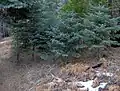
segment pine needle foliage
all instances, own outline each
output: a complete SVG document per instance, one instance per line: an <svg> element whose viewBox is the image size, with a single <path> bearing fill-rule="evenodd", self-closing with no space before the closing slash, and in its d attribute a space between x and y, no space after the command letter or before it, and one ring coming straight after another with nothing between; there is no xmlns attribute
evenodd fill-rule
<svg viewBox="0 0 120 91"><path fill-rule="evenodd" d="M49 44L51 37L51 35L49 35L50 30L51 32L51 27L54 25L56 20L55 21L56 10L55 12L56 6L56 5L55 1L43 0L29 0L29 2L27 1L22 1L29 6L26 7L26 8L28 12L26 14L27 18L25 19L22 18L17 20L15 18L14 22L15 21L13 25L14 28L12 32L14 41L15 43L14 47L18 50L24 50L26 51L33 50L30 52L35 53L36 51L36 50L41 53L45 53L49 52L50 47L49 46L50 42Z"/></svg>
<svg viewBox="0 0 120 91"><path fill-rule="evenodd" d="M83 26L82 25L82 20L84 20L80 17L79 16L79 15L74 12L69 12L63 13L63 12L59 15L58 20L59 20L57 25L56 26L55 30L53 31L54 35L55 36L51 39L52 47L52 51L55 55L56 53L56 56L63 56L65 57L75 55L79 53L81 48L83 47L82 42L82 35L80 35L80 31L81 31Z"/></svg>
<svg viewBox="0 0 120 91"><path fill-rule="evenodd" d="M97 6L94 3L93 5L91 4L89 9L88 10L87 15L86 13L84 17L80 17L79 14L78 14L74 12L70 12L62 13L62 15L60 17L60 22L59 26L57 30L58 36L57 34L53 42L53 44L57 45L55 47L57 50L58 48L57 52L56 50L54 51L63 55L64 56L75 56L81 53L83 49L99 48L107 46L111 46L112 44L119 45L118 41L112 40L110 39L115 38L120 36L120 35L115 33L118 32L120 30L120 26L118 24L120 20L120 18L119 17L115 18L112 18L109 12L109 9L104 6L101 5ZM52 46L54 47L54 45ZM58 50L60 49L62 50Z"/></svg>
<svg viewBox="0 0 120 91"><path fill-rule="evenodd" d="M14 27L13 32L13 36L15 44L15 47L19 50L24 50L31 51L34 57L34 53L40 53L40 57L43 59L50 59L50 57L54 58L63 57L80 56L80 55L84 49L98 48L106 46L110 46L111 44L115 44L119 45L120 44L116 41L110 40L120 36L118 33L116 36L116 32L120 30L120 26L118 26L118 22L120 21L120 18L112 18L110 14L109 13L109 9L105 7L100 5L90 4L89 8L86 14L84 14L84 17L81 16L73 10L73 11L64 12L62 11L57 11L58 5L56 1L42 0L29 0L29 3L28 1L24 1L28 6L26 7L28 11L28 13L26 13L27 18L24 19L22 18L16 21L13 25Z"/></svg>
<svg viewBox="0 0 120 91"><path fill-rule="evenodd" d="M112 18L110 14L109 13L109 9L103 6L99 5L100 6L91 5L91 9L90 7L89 10L88 14L85 15L84 23L85 25L85 30L90 31L92 33L93 33L91 38L88 39L91 39L92 46L95 45L100 45L98 46L105 45L110 46L111 44L115 44L114 43L119 45L120 44L116 41L111 40L111 38L114 38L119 35L116 35L115 33L120 30L120 26L118 24L119 20L119 16L118 18ZM87 43L89 43L88 41Z"/></svg>

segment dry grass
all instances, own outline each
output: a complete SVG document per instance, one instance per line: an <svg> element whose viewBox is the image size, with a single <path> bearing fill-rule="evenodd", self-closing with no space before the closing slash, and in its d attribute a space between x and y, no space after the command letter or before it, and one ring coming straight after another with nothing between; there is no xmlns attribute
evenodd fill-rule
<svg viewBox="0 0 120 91"><path fill-rule="evenodd" d="M46 90L44 86L38 86L34 89L36 89L36 91L51 91L51 89L47 88L46 87Z"/></svg>
<svg viewBox="0 0 120 91"><path fill-rule="evenodd" d="M11 42L12 42L11 38L8 38L4 39L4 40L0 42L0 52L1 50L0 55L0 59L9 58L11 54Z"/></svg>
<svg viewBox="0 0 120 91"><path fill-rule="evenodd" d="M41 64L37 64L33 62L26 66L27 61L25 64L25 67L21 65L19 69L19 67L16 68L20 70L16 70L15 66L12 66L15 64L10 63L8 59L9 59L10 56L12 51L11 48L11 38L7 38L1 41L0 42L0 59L6 58L8 60L2 60L1 64L0 65L0 73L4 74L3 77L1 75L0 78L4 81L2 81L4 86L5 85L2 90L2 88L0 85L0 91L31 91L35 91L36 90L27 90L30 88L35 87L33 88L37 90L36 91L54 91L50 85L50 84L52 85L51 79L52 80L53 80L52 77L48 74L51 72L51 69L56 69L52 71L52 73L56 73L55 76L59 76L57 73L60 73L59 71L60 70L61 72L63 75L60 74L60 77L62 79L66 78L64 73L72 73L77 75L77 73L82 73L81 75L85 73L90 73L91 79L93 76L90 68L87 72L87 68L88 69L90 64L88 64L94 62L92 63L97 64L95 63L99 61L92 61L95 59L86 59L86 62L82 61L81 62L79 58L78 61L75 61L65 65L62 65L61 70L58 66L56 67L52 67L44 66L48 64L41 62ZM117 68L119 69L120 58L120 48L118 48L112 51L114 55L112 57L114 58L113 62L115 60L114 68L116 68L116 69L112 71L116 71ZM120 70L119 70L116 72L117 76L117 79L119 82L120 78ZM40 85L38 85L30 83L30 82L34 82L39 79L40 81ZM105 62L104 68L108 67L108 65L106 64L106 60L101 61L104 63ZM49 80L44 82L43 84L42 78L45 79L50 79L50 82ZM24 59L24 60L29 61L29 58L28 60L26 56ZM5 90L6 88L5 87L6 87L10 89L9 90ZM21 88L19 87L23 87L24 89L24 90ZM81 77L80 75L80 81L82 78ZM109 60L107 60L107 63L108 63ZM58 67L59 70L56 70ZM71 91L75 91L73 90L68 90ZM63 82L64 86L67 86L64 84ZM114 64L110 65L113 66L113 65ZM69 79L72 80L72 78ZM59 84L62 85L62 83ZM43 76L46 75L48 76ZM51 77L52 78L48 78L50 77ZM57 86L59 87L58 84ZM13 58L12 60L14 60ZM54 83L53 85L55 85ZM60 87L62 87L61 85ZM62 91L64 91L63 89ZM66 89L65 91L67 91ZM112 91L111 89L110 91ZM29 66L30 65L32 66ZM21 89L23 90L20 90Z"/></svg>
<svg viewBox="0 0 120 91"><path fill-rule="evenodd" d="M109 91L120 91L120 86L116 85L112 85L109 87Z"/></svg>
<svg viewBox="0 0 120 91"><path fill-rule="evenodd" d="M61 72L67 72L76 74L77 73L81 73L87 71L88 67L89 68L88 64L79 63L71 64L71 63L64 66L61 68Z"/></svg>

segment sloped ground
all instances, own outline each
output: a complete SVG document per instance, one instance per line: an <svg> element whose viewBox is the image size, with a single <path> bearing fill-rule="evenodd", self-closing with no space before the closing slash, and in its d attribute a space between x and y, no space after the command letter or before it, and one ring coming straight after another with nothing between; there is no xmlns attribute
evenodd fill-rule
<svg viewBox="0 0 120 91"><path fill-rule="evenodd" d="M104 60L100 61L97 60L93 58L91 58L81 59L85 61L80 61L80 59L75 60L75 61L76 62L65 65L59 66L59 65L48 62L40 61L42 60L37 60L36 62L32 62L29 57L30 56L26 56L21 63L18 64L15 60L15 58L12 54L11 45L11 39L9 38L3 39L5 40L0 41L0 91L51 91L52 88L52 91L84 91L79 89L84 87L79 82L81 81L88 82L86 81L93 80L96 86L101 85L98 83L104 82L108 84L107 86L106 84L106 89L100 91L114 91L114 90L111 89L118 89L116 91L120 91L119 84L120 86L120 48L114 48L110 49L111 54L109 54L108 58ZM100 62L104 63L99 67L93 68L91 68L95 66Z"/></svg>

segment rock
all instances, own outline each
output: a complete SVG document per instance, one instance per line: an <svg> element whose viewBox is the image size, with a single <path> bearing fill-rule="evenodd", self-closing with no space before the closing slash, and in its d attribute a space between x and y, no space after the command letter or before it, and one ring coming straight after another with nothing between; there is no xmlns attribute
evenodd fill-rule
<svg viewBox="0 0 120 91"><path fill-rule="evenodd" d="M93 80L92 87L94 88L98 87L100 84L100 82L98 78L97 77Z"/></svg>
<svg viewBox="0 0 120 91"><path fill-rule="evenodd" d="M83 88L84 87L81 83L77 82L79 83L76 83L76 86L79 88Z"/></svg>
<svg viewBox="0 0 120 91"><path fill-rule="evenodd" d="M109 91L120 91L120 86L116 85L113 85L109 86Z"/></svg>
<svg viewBox="0 0 120 91"><path fill-rule="evenodd" d="M75 89L84 88L84 86L79 82L70 82L66 85L68 85L68 88L76 91ZM77 91L79 91L78 89ZM81 91L81 90L80 89L80 91Z"/></svg>
<svg viewBox="0 0 120 91"><path fill-rule="evenodd" d="M99 88L99 90L97 91L108 91L108 89L104 88Z"/></svg>
<svg viewBox="0 0 120 91"><path fill-rule="evenodd" d="M87 88L80 88L76 91L89 91L89 89Z"/></svg>

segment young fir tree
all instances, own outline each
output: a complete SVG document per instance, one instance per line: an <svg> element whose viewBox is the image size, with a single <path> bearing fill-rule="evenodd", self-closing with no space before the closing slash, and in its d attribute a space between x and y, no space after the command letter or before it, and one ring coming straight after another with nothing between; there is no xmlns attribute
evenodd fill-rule
<svg viewBox="0 0 120 91"><path fill-rule="evenodd" d="M34 2L33 2L29 9L30 13L28 16L29 16L30 20L28 24L29 24L29 30L31 35L30 36L30 40L31 46L33 50L33 52L38 51L40 54L41 52L41 56L42 58L42 54L46 54L50 52L50 47L49 43L50 45L50 40L52 36L50 32L51 32L51 27L54 26L55 22L56 13L55 10L57 7L56 3L54 1L44 0L38 0Z"/></svg>
<svg viewBox="0 0 120 91"><path fill-rule="evenodd" d="M20 59L19 60L20 54L21 52L28 51L30 48L30 43L29 38L30 40L30 35L28 25L28 20L26 19L21 19L17 20L14 20L16 21L12 23L13 29L12 27L11 32L13 39L13 44L17 57L18 62Z"/></svg>
<svg viewBox="0 0 120 91"><path fill-rule="evenodd" d="M111 38L116 37L115 33L120 29L118 25L117 26L118 20L120 18L111 18L111 16L110 16L107 8L100 6L91 6L88 11L84 18L80 17L79 15L74 12L65 12L60 13L56 12L57 10L57 6L55 2L54 1L44 0L37 0L29 2L28 3L29 6L27 8L29 12L27 15L28 19L23 19L19 21L15 24L18 24L13 33L15 34L13 34L15 38L17 47L23 49L32 48L33 56L34 58L34 53L36 53L36 51L40 53L41 58L45 59L46 58L50 55L50 56L53 55L54 57L65 56L70 56L75 55L85 48L95 47L99 47L112 44L112 43L116 43L119 44L115 41L111 41ZM59 14L58 16L55 14Z"/></svg>
<svg viewBox="0 0 120 91"><path fill-rule="evenodd" d="M79 53L81 49L85 47L86 46L83 46L82 40L83 36L80 34L80 30L81 31L83 27L82 25L83 21L82 23L83 20L79 15L74 12L63 12L59 14L58 21L59 19L58 23L55 28L53 32L54 33L54 37L52 39L51 37L52 49L52 53L57 54L54 56L58 57L60 56L64 57L73 56L73 55L75 56Z"/></svg>
<svg viewBox="0 0 120 91"><path fill-rule="evenodd" d="M82 49L86 48L90 49L89 48L97 47L98 48L106 46L110 46L112 44L120 44L116 41L111 40L111 38L119 37L120 36L115 34L115 33L120 30L120 26L118 25L117 25L119 21L119 18L112 18L110 14L109 15L109 10L103 6L100 5L100 6L91 5L89 9L87 14L86 14L84 18L81 17L74 12L70 13L70 12L62 14L59 19L60 19L57 31L55 36L53 40L52 40L54 51L60 55L60 54L64 56L70 56L80 52Z"/></svg>
<svg viewBox="0 0 120 91"><path fill-rule="evenodd" d="M20 50L22 50L24 49L28 51L28 49L32 50L32 55L34 59L34 53L37 51L42 54L44 54L49 53L50 45L50 40L52 35L50 35L51 30L52 26L54 26L56 19L55 21L56 10L57 6L55 1L43 0L38 0L32 1L34 0L27 0L29 1L24 1L22 2L28 5L26 8L28 12L28 13L25 14L27 18L26 19L22 19L18 20L17 21L14 26L13 36L14 36L16 48Z"/></svg>
<svg viewBox="0 0 120 91"><path fill-rule="evenodd" d="M85 30L89 32L87 32L88 36L86 37L86 33L82 33L84 34L86 38L88 37L87 41L86 39L86 44L91 45L89 46L97 45L101 46L114 44L120 44L116 41L111 40L111 38L115 38L117 35L117 37L120 36L115 34L115 33L120 30L120 26L118 25L119 19L120 18L112 18L110 14L109 13L109 9L104 7L105 6L92 6L91 4L91 6L87 15L86 15L84 20ZM90 35L91 33L91 37Z"/></svg>

